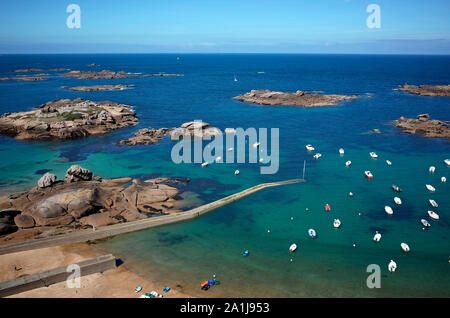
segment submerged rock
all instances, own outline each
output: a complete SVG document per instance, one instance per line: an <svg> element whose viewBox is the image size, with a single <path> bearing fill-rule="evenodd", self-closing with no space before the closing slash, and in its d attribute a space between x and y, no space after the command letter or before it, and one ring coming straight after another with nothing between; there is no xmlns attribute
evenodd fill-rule
<svg viewBox="0 0 450 318"><path fill-rule="evenodd" d="M138 145L151 145L159 141L165 137L172 129L166 128L162 128L156 129L149 127L151 128L144 128L139 130L135 135L135 136L128 139L122 140L118 143L125 144L133 146Z"/></svg>

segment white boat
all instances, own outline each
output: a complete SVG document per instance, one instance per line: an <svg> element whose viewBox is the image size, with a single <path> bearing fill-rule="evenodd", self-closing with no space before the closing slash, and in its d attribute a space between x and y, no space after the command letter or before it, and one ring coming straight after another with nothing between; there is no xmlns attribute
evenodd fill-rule
<svg viewBox="0 0 450 318"><path fill-rule="evenodd" d="M221 162L222 159L219 155L217 158L216 156L215 162L217 163Z"/></svg>
<svg viewBox="0 0 450 318"><path fill-rule="evenodd" d="M319 159L322 155L320 153L316 153L313 157L316 159Z"/></svg>
<svg viewBox="0 0 450 318"><path fill-rule="evenodd" d="M238 81L236 75L234 75L234 82L237 82Z"/></svg>
<svg viewBox="0 0 450 318"><path fill-rule="evenodd" d="M441 176L441 182L445 183L447 180L446 181L446 177L443 176L442 178Z"/></svg>
<svg viewBox="0 0 450 318"><path fill-rule="evenodd" d="M347 161L345 164L347 167L351 165L353 163L351 161Z"/></svg>
<svg viewBox="0 0 450 318"><path fill-rule="evenodd" d="M433 211L430 211L429 209L428 214L432 219L439 220L439 215Z"/></svg>
<svg viewBox="0 0 450 318"><path fill-rule="evenodd" d="M208 164L208 162L205 162L201 164L202 167L206 167Z"/></svg>
<svg viewBox="0 0 450 318"><path fill-rule="evenodd" d="M339 154L342 155L344 155L344 149L342 148L339 149Z"/></svg>
<svg viewBox="0 0 450 318"><path fill-rule="evenodd" d="M264 161L263 157L262 159L261 157L259 160L260 163L263 163Z"/></svg>
<svg viewBox="0 0 450 318"><path fill-rule="evenodd" d="M307 151L313 151L316 149L310 144L308 144L304 147L306 147Z"/></svg>
<svg viewBox="0 0 450 318"><path fill-rule="evenodd" d="M316 236L316 231L314 229L310 229L308 230L308 234L311 238L315 238Z"/></svg>
<svg viewBox="0 0 450 318"><path fill-rule="evenodd" d="M142 287L141 286L137 286L135 289L136 294L137 293L141 291L142 289Z"/></svg>
<svg viewBox="0 0 450 318"><path fill-rule="evenodd" d="M237 175L240 173L239 170L235 170L234 174Z"/></svg>
<svg viewBox="0 0 450 318"><path fill-rule="evenodd" d="M401 192L402 192L402 189L396 185L393 184L391 187L394 191Z"/></svg>
<svg viewBox="0 0 450 318"><path fill-rule="evenodd" d="M434 167L436 166L431 166L430 165L429 170L430 173L434 173L436 168Z"/></svg>
<svg viewBox="0 0 450 318"><path fill-rule="evenodd" d="M379 242L381 239L381 235L377 230L376 233L373 238L373 239L375 242Z"/></svg>
<svg viewBox="0 0 450 318"><path fill-rule="evenodd" d="M427 220L423 219L421 219L421 223L426 227L430 227L431 226L429 222Z"/></svg>
<svg viewBox="0 0 450 318"><path fill-rule="evenodd" d="M450 159L446 159L443 161L447 164L446 165L450 166Z"/></svg>
<svg viewBox="0 0 450 318"><path fill-rule="evenodd" d="M404 243L402 243L400 244L402 249L404 252L409 252L410 250L410 246L409 248L408 244Z"/></svg>
<svg viewBox="0 0 450 318"><path fill-rule="evenodd" d="M256 148L260 146L260 142L255 142L253 145L254 148Z"/></svg>
<svg viewBox="0 0 450 318"><path fill-rule="evenodd" d="M392 162L390 160L386 160L387 165L390 165L388 166L392 165Z"/></svg>
<svg viewBox="0 0 450 318"><path fill-rule="evenodd" d="M394 201L397 205L401 205L402 203L401 199L398 197L394 197Z"/></svg>
<svg viewBox="0 0 450 318"><path fill-rule="evenodd" d="M431 199L429 201L431 205L432 206L436 208L437 206L438 208L438 205L436 201Z"/></svg>
<svg viewBox="0 0 450 318"><path fill-rule="evenodd" d="M232 152L233 151L233 147L232 149L231 147L227 149L228 152Z"/></svg>
<svg viewBox="0 0 450 318"><path fill-rule="evenodd" d="M297 247L297 246L295 243L293 244L289 247L289 252L292 253L296 251Z"/></svg>
<svg viewBox="0 0 450 318"><path fill-rule="evenodd" d="M378 155L374 152L370 152L370 156L373 158L378 158Z"/></svg>
<svg viewBox="0 0 450 318"><path fill-rule="evenodd" d="M369 179L373 179L373 176L371 172L370 171L366 171L364 172L366 177Z"/></svg>
<svg viewBox="0 0 450 318"><path fill-rule="evenodd" d="M396 261L395 263L392 259L388 265L388 270L391 272L395 272L397 268L397 266Z"/></svg>
<svg viewBox="0 0 450 318"><path fill-rule="evenodd" d="M384 208L386 213L390 215L394 214L393 213L393 211L391 207L387 206L385 206L385 208Z"/></svg>
<svg viewBox="0 0 450 318"><path fill-rule="evenodd" d="M339 228L341 225L341 221L338 219L334 219L334 220L333 224L334 228Z"/></svg>
<svg viewBox="0 0 450 318"><path fill-rule="evenodd" d="M428 184L426 184L426 188L430 191L434 192L436 189L432 186Z"/></svg>

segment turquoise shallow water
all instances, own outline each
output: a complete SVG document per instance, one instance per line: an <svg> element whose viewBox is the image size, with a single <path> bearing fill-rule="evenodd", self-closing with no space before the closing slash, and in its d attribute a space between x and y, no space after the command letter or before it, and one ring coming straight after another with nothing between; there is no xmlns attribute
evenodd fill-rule
<svg viewBox="0 0 450 318"><path fill-rule="evenodd" d="M151 279L173 286L178 284L188 292L204 296L198 284L216 274L223 284L206 292L213 296L273 296L277 297L330 296L370 297L421 296L450 296L449 184L440 182L441 175L449 178L450 169L442 161L450 156L449 141L402 134L390 122L400 116L411 117L428 112L433 119L449 120L450 100L445 98L413 96L394 90L399 84L444 84L450 82L450 58L426 56L254 55L181 55L178 61L175 55L37 55L32 56L0 56L0 73L5 74L23 67L87 69L86 65L95 62L99 68L149 73L161 72L182 73L183 77L135 78L116 80L77 80L52 76L48 81L32 83L1 82L0 112L24 110L52 99L81 97L96 100L111 100L133 105L140 119L139 125L105 135L67 142L35 143L0 137L0 192L9 193L33 186L43 172L49 170L62 178L70 164L79 164L106 178L123 176L148 177L156 175L189 177L193 179L186 189L193 203L209 202L259 183L300 177L303 166L303 160L307 160L306 183L267 189L192 221L119 236L97 245L121 257L135 270ZM173 142L165 140L154 146L127 147L117 145L117 141L144 127L172 127L194 119L202 119L221 129L228 127L280 128L280 169L276 175L260 175L258 164L213 164L203 169L197 164L174 164L169 157ZM231 97L256 88L292 91L299 90L322 90L326 93L359 94L360 98L340 106L308 109L293 107L264 107L236 102ZM91 85L108 83L134 84L133 89L116 92L75 93L60 89L64 85ZM381 289L368 289L365 284L368 264L379 264L382 272ZM432 227L424 232L419 220L426 217L430 197L439 202L440 221L430 221ZM316 161L303 147L309 142L324 156ZM387 273L387 265L392 258L398 263L396 274ZM400 242L407 242L412 249L409 254L401 253ZM306 231L313 227L319 235L315 240L308 238ZM382 235L381 243L374 243L371 239L377 229ZM288 247L295 242L299 247L295 254L287 253ZM395 206L392 198L397 195L403 199L402 207ZM390 217L383 211L386 204L394 208L394 214ZM362 174L368 168L375 178L369 182ZM389 187L395 182L404 191L398 194ZM428 183L436 187L436 193L429 193L424 187ZM341 228L333 229L333 218L342 220ZM380 157L376 160L369 158L369 151L376 151ZM325 202L331 204L332 212L324 212ZM434 175L427 172L430 165L437 166ZM381 134L367 133L372 128L380 128ZM251 255L245 259L241 254L246 248ZM345 148L345 156L337 154L340 147ZM392 160L392 166L386 166L385 159ZM344 166L347 160L353 161L350 167ZM239 176L234 175L235 168L241 171ZM239 81L232 81L235 73Z"/></svg>

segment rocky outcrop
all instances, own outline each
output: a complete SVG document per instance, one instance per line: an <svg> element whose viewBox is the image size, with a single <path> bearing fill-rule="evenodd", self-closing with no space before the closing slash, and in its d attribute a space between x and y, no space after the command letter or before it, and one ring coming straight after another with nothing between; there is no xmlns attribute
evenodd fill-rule
<svg viewBox="0 0 450 318"><path fill-rule="evenodd" d="M298 91L294 93L265 90L251 90L251 91L233 98L243 102L254 103L262 105L280 105L299 106L308 107L329 106L336 105L341 102L359 98L355 95L336 95L316 94L304 91Z"/></svg>
<svg viewBox="0 0 450 318"><path fill-rule="evenodd" d="M171 140L177 140L185 138L187 136L191 137L189 138L207 139L221 134L221 132L218 128L210 126L210 124L205 122L199 121L193 121L182 124L180 128L175 128L170 131Z"/></svg>
<svg viewBox="0 0 450 318"><path fill-rule="evenodd" d="M67 99L56 100L46 103L34 108L30 111L14 113L6 113L0 117L0 134L8 135L20 139L46 140L53 139L58 139L63 140L84 137L91 135L105 133L117 129L137 124L137 119L136 115L130 106L107 101L97 102L78 98L73 100Z"/></svg>
<svg viewBox="0 0 450 318"><path fill-rule="evenodd" d="M57 178L56 175L50 173L46 173L39 179L37 184L39 188L43 188L48 187L54 184L55 183Z"/></svg>
<svg viewBox="0 0 450 318"><path fill-rule="evenodd" d="M65 180L66 181L70 182L83 181L88 181L92 180L93 174L92 172L87 169L81 167L81 166L77 165L73 165L66 171Z"/></svg>
<svg viewBox="0 0 450 318"><path fill-rule="evenodd" d="M424 96L450 96L450 85L420 85L418 86L405 84L401 86L398 90L407 92L412 94Z"/></svg>
<svg viewBox="0 0 450 318"><path fill-rule="evenodd" d="M131 86L132 85L128 85L119 84L115 85L105 85L85 86L80 86L72 87L62 86L62 88L74 91L90 92L99 91L119 90L122 90L127 88Z"/></svg>
<svg viewBox="0 0 450 318"><path fill-rule="evenodd" d="M449 121L446 122L438 120L430 120L430 116L427 114L422 114L417 116L417 119L400 117L399 119L395 121L395 126L402 129L405 133L414 134L419 134L429 138L450 138L450 132Z"/></svg>
<svg viewBox="0 0 450 318"><path fill-rule="evenodd" d="M123 78L138 77L138 75L132 74L130 74L125 71L120 71L118 72L109 70L95 71L83 71L76 70L61 74L62 76L81 79L106 79Z"/></svg>
<svg viewBox="0 0 450 318"><path fill-rule="evenodd" d="M47 79L41 76L18 76L16 77L4 77L0 78L0 81L7 81L11 80L22 81L26 81L30 82L35 81L42 81Z"/></svg>
<svg viewBox="0 0 450 318"><path fill-rule="evenodd" d="M122 140L119 143L133 146L138 145L150 145L155 143L162 139L169 133L171 129L167 128L162 128L156 129L149 127L151 128L145 128L141 129L132 137L128 139Z"/></svg>
<svg viewBox="0 0 450 318"><path fill-rule="evenodd" d="M13 72L37 72L54 71L65 71L69 70L65 68L61 68L43 69L35 68L32 68L28 69L18 69Z"/></svg>
<svg viewBox="0 0 450 318"><path fill-rule="evenodd" d="M147 218L149 214L179 212L174 208L179 190L171 184L188 182L190 179L172 178L157 178L144 181L127 177L123 178L104 180L93 175L91 171L79 166L72 166L67 170L65 180L54 182L44 187L35 187L27 191L0 198L8 210L0 212L0 235L8 234L20 229L24 229L36 227L67 226L70 230L85 226L104 226L117 223L134 221Z"/></svg>

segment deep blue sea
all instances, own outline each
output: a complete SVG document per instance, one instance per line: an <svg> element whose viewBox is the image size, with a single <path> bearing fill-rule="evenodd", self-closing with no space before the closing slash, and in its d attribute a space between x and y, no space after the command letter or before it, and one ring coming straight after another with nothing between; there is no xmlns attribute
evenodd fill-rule
<svg viewBox="0 0 450 318"><path fill-rule="evenodd" d="M195 207L260 183L300 177L306 159L306 183L267 189L192 221L118 236L96 245L123 259L128 266L151 280L201 296L296 297L401 297L450 297L450 183L440 183L441 176L450 177L450 168L442 161L450 156L450 141L405 134L391 124L401 116L412 117L428 112L433 119L450 120L450 97L417 97L395 90L400 84L450 84L450 56L226 54L113 54L108 55L0 55L0 77L14 75L13 70L21 68L68 68L72 70L110 70L149 74L161 72L183 74L177 77L144 77L106 80L82 80L65 78L52 71L47 81L35 82L0 81L0 113L25 110L54 99L80 97L96 101L107 100L132 105L139 118L139 125L104 135L64 142L27 142L0 136L0 192L7 195L33 186L44 172L50 171L62 179L69 165L78 164L105 178L127 176L146 178L150 176L180 176L192 179L182 195ZM118 140L129 137L142 127L174 127L191 120L203 120L218 128L280 128L280 168L276 175L260 175L259 164L211 164L206 169L197 164L174 164L170 155L174 143L167 139L155 145L134 147L116 145ZM323 91L328 94L357 94L360 98L332 107L307 108L287 106L264 106L242 103L231 98L254 89ZM60 87L98 84L133 84L132 89L89 93L68 91ZM369 289L366 285L368 264L378 264L381 269L381 288ZM222 283L206 292L200 289L200 283L215 275ZM428 199L437 200L440 221L433 221L426 214L431 208ZM324 156L315 161L304 147L310 143ZM387 272L390 259L399 265L395 273ZM317 238L311 240L306 233L310 227L318 232ZM423 231L420 218L428 219L432 227ZM410 245L411 253L403 253L400 248L402 241ZM364 176L364 170L372 170L375 179L368 181ZM380 243L372 242L376 230L383 234ZM404 190L399 195L390 188L394 182ZM295 253L289 255L288 248L293 242L299 246ZM395 211L391 216L384 212L384 205L390 205ZM404 204L397 207L393 201L394 196L400 196ZM343 222L339 229L332 228L335 217ZM425 183L437 188L433 194L426 190ZM326 202L332 206L332 212L324 212ZM369 158L371 150L379 155L378 159ZM430 175L428 168L436 165L436 172ZM250 250L250 256L242 257L242 250ZM369 133L374 128L381 129L381 134ZM345 155L340 157L338 150L345 148ZM347 160L353 161L350 167L344 166ZM87 67L95 62L98 67Z"/></svg>

